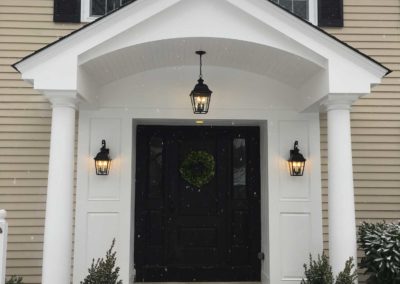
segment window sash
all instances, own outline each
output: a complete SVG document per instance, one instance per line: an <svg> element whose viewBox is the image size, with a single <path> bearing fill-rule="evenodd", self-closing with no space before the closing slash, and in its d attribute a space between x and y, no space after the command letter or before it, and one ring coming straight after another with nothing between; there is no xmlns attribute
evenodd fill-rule
<svg viewBox="0 0 400 284"><path fill-rule="evenodd" d="M95 17L102 16L109 13L114 10L126 4L132 0L89 0L90 2L90 15L91 17Z"/></svg>
<svg viewBox="0 0 400 284"><path fill-rule="evenodd" d="M269 0L273 2L274 2L284 8L295 14L300 17L316 25L318 17L317 16L317 0ZM301 4L305 4L305 7L303 7L304 11L302 11Z"/></svg>
<svg viewBox="0 0 400 284"><path fill-rule="evenodd" d="M112 12L110 8L114 7L118 8L119 7L124 5L134 0L82 0L81 9L81 22L90 22L105 14L96 15L92 14L92 2L98 1L104 3L104 8L107 4L110 10L108 11L105 10L104 13ZM307 11L308 15L308 21L316 25L318 24L318 0L303 0L308 2L308 7ZM268 0L280 4L280 1L295 2L301 2L302 0Z"/></svg>
<svg viewBox="0 0 400 284"><path fill-rule="evenodd" d="M133 1L134 0L82 0L81 3L81 21L84 22L89 22L93 21L102 16L112 11ZM92 7L95 5L97 7Z"/></svg>

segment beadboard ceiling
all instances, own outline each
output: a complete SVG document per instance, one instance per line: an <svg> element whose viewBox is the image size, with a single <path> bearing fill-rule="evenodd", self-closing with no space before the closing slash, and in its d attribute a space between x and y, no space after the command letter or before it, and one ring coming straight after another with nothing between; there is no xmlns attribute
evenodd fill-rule
<svg viewBox="0 0 400 284"><path fill-rule="evenodd" d="M162 68L171 67L195 66L199 64L199 57L195 54L195 50L204 50L208 53L203 57L203 71L207 77L207 66L223 67L242 70L271 78L293 87L297 87L301 85L323 68L298 56L270 47L243 41L211 38L187 38L183 39L162 40L121 49L104 55L84 63L80 66L101 86L138 73Z"/></svg>

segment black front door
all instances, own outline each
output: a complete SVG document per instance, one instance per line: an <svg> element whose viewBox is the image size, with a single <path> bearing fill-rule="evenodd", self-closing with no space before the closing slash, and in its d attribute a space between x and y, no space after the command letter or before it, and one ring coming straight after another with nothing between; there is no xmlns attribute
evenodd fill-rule
<svg viewBox="0 0 400 284"><path fill-rule="evenodd" d="M258 127L180 127L158 126L137 126L137 140L135 214L135 265L137 282L166 281L259 281L261 264L257 256L260 251L260 212L259 131ZM195 186L182 177L182 164L190 153L199 152L210 154L215 163L214 176L205 184L200 187ZM196 173L196 169L189 171Z"/></svg>

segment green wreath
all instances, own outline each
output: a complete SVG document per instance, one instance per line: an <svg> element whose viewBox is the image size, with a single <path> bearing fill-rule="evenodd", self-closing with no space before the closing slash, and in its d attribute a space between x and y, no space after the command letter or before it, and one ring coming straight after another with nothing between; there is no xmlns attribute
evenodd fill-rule
<svg viewBox="0 0 400 284"><path fill-rule="evenodd" d="M200 188L211 181L215 174L215 160L213 156L207 152L203 151L191 151L186 157L183 161L179 170L183 179L190 184L195 187Z"/></svg>

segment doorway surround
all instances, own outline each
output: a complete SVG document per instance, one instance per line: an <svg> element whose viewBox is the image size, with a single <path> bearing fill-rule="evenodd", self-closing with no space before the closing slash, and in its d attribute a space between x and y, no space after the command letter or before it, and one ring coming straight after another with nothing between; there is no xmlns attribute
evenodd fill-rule
<svg viewBox="0 0 400 284"><path fill-rule="evenodd" d="M261 250L265 255L261 270L261 279L263 283L270 283L270 277L276 273L285 273L287 279L298 280L303 271L301 265L310 252L316 254L322 250L322 239L319 148L318 140L319 134L319 124L318 115L310 114L292 114L280 112L267 115L263 112L258 112L266 119L212 119L204 121L207 126L258 126L260 130L261 212ZM101 256L113 238L117 238L118 263L121 268L121 274L128 272L128 278L132 282L135 276L134 263L134 211L136 150L136 125L148 124L179 125L195 125L195 119L175 119L133 118L135 112L116 110L103 110L101 111L84 111L80 113L79 132L83 134L79 139L78 166L77 217L80 221L76 223L76 233L86 237L76 238L76 248L80 248L75 263L74 277L77 281L83 277L92 258ZM302 141L302 151L309 159L305 176L297 179L289 176L286 159L294 139ZM107 140L113 160L110 176L105 179L95 175L91 157L98 149L98 140L102 137ZM291 263L281 272L280 263ZM123 157L133 157L127 160Z"/></svg>

